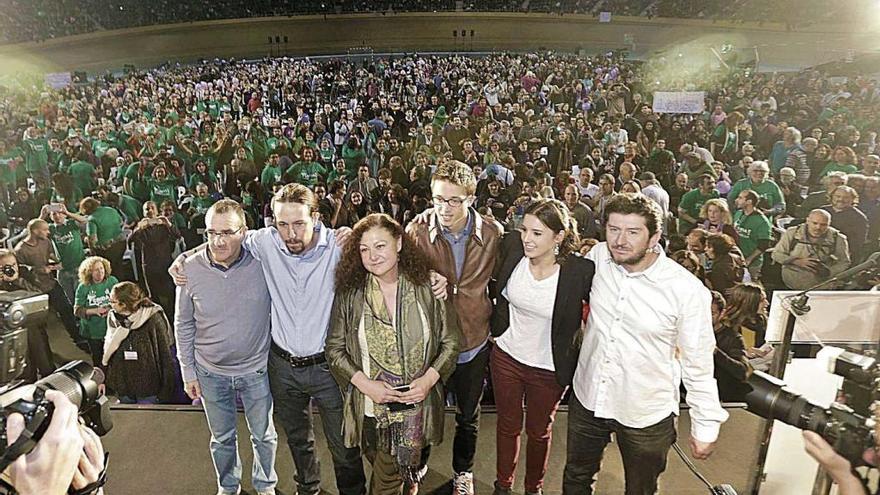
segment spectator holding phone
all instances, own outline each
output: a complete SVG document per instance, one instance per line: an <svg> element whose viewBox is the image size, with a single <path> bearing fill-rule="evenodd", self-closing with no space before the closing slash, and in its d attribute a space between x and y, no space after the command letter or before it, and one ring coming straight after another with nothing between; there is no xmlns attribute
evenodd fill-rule
<svg viewBox="0 0 880 495"><path fill-rule="evenodd" d="M459 353L460 333L456 317L447 313L447 305L432 294L427 260L397 222L386 214L370 214L355 225L336 271L336 293L325 350L331 372L346 396L343 427L343 439L347 448L360 446L373 467L369 493L398 493L403 484L416 489L424 473L419 469L423 446L440 444L443 438L444 383L453 372Z"/></svg>

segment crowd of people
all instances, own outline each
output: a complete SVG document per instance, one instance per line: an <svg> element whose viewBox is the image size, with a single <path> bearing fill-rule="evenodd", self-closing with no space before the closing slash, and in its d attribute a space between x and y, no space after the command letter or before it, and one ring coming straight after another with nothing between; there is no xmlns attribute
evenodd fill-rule
<svg viewBox="0 0 880 495"><path fill-rule="evenodd" d="M827 9L824 2L813 0L799 2L795 9L786 3L770 3L759 0L740 0L729 2L714 0L472 0L461 1L393 0L370 1L360 0L303 0L295 2L276 0L203 0L139 2L134 0L80 0L76 1L40 0L5 0L0 11L0 43L39 41L104 30L211 20L298 15L368 13L460 11L583 14L598 16L603 11L614 15L705 19L739 22L775 22L793 26L818 25L825 21L854 21L874 7L869 0L851 1L845 10Z"/></svg>
<svg viewBox="0 0 880 495"><path fill-rule="evenodd" d="M513 482L523 421L527 437L526 491L541 492L555 411L570 388L567 492L591 484L606 442L589 443L614 431L624 451L642 442L653 458L631 450L623 453L627 484L652 494L674 434L671 417L678 409L678 391L657 385L673 383L671 359L678 359L691 406L693 455L708 457L725 416L717 399L742 401L746 371L773 349L763 341L768 303L774 289L804 289L820 283L876 253L880 239L880 150L876 150L880 91L868 76L839 81L809 70L794 74L731 73L707 92L703 114L655 114L642 69L613 54L591 57L498 54L484 57L395 57L361 61L282 59L169 67L57 90L9 90L0 109L0 201L9 250L1 251L0 288L43 291L68 333L107 373L106 388L125 402L187 402L198 398L207 412L220 493L235 493L240 482L234 431L236 394L244 405L255 446L254 485L260 493L271 493L276 483L273 411L287 435L301 493L316 493L320 483L308 403L319 406L340 493L362 493L361 450L374 465L372 491L417 490L433 445L443 439L442 408L449 402L457 406L453 453L456 493L473 493L472 471L484 384L488 379L499 416L496 493L508 493ZM45 327L29 333L32 379L55 369ZM669 351L655 356L636 343L645 338ZM868 289L878 281L870 271L851 286ZM635 395L662 398L635 412ZM571 347L585 320L590 328L582 347ZM688 331L674 322L694 320Z"/></svg>

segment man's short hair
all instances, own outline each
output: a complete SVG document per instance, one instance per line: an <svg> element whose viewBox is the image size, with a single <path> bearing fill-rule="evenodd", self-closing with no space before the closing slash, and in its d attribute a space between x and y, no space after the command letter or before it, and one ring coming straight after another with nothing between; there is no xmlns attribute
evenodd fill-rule
<svg viewBox="0 0 880 495"><path fill-rule="evenodd" d="M432 177L431 183L440 180L447 181L458 186L463 187L469 196L475 194L477 185L476 179L470 166L462 162L455 160L448 160L437 168Z"/></svg>
<svg viewBox="0 0 880 495"><path fill-rule="evenodd" d="M275 193L272 199L272 208L279 203L297 203L305 205L309 207L311 213L318 211L318 201L314 192L304 185L296 183L290 183L281 188L278 192Z"/></svg>
<svg viewBox="0 0 880 495"><path fill-rule="evenodd" d="M657 203L640 193L621 193L612 197L605 206L604 215L604 221L606 224L611 214L619 214L624 215L635 214L643 217L650 236L652 236L661 230L662 227L663 215Z"/></svg>
<svg viewBox="0 0 880 495"><path fill-rule="evenodd" d="M639 179L646 182L655 181L656 179L656 175L652 172L644 172L640 174Z"/></svg>
<svg viewBox="0 0 880 495"><path fill-rule="evenodd" d="M807 216L807 218L814 215L814 214L824 216L830 224L832 216L831 213L823 209L819 208L811 210Z"/></svg>
<svg viewBox="0 0 880 495"><path fill-rule="evenodd" d="M36 231L38 228L48 224L46 221L40 218L35 218L28 221L27 226L28 232L32 233Z"/></svg>
<svg viewBox="0 0 880 495"><path fill-rule="evenodd" d="M751 204L756 206L760 202L760 197L757 192L750 189L746 189L739 194L744 195L744 199L750 202Z"/></svg>
<svg viewBox="0 0 880 495"><path fill-rule="evenodd" d="M79 208L80 212L84 215L90 215L94 213L101 204L95 199L91 197L86 197L81 200L79 204Z"/></svg>
<svg viewBox="0 0 880 495"><path fill-rule="evenodd" d="M239 219L241 226L246 226L246 218L244 210L239 203L231 199L225 198L218 201L209 207L205 219L209 215L232 213Z"/></svg>

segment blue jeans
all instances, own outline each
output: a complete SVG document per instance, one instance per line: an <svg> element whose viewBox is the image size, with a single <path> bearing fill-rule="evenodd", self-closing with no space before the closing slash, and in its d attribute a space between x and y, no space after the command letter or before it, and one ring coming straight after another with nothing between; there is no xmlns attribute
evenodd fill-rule
<svg viewBox="0 0 880 495"><path fill-rule="evenodd" d="M212 373L196 364L197 377L202 393L202 400L211 434L210 448L220 489L234 493L239 489L241 476L241 461L238 453L236 427L237 420L236 393L241 397L249 430L254 453L252 476L253 486L258 491L270 490L278 483L274 467L277 444L277 435L273 421L273 403L269 385L268 373L265 368L249 374L228 376Z"/></svg>
<svg viewBox="0 0 880 495"><path fill-rule="evenodd" d="M314 495L320 491L320 469L316 454L311 405L313 399L318 407L325 435L332 458L338 492L341 495L361 495L366 493L366 482L360 448L345 448L342 436L343 412L343 399L339 388L329 371L327 363L297 368L292 367L286 360L270 351L269 360L270 381L279 422L285 431L296 469L295 481L298 495Z"/></svg>

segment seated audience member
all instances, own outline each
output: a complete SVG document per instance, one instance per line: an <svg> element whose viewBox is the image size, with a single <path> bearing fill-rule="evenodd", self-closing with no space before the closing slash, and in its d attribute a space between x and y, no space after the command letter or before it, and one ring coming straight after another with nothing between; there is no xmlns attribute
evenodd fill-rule
<svg viewBox="0 0 880 495"><path fill-rule="evenodd" d="M827 210L817 209L809 213L805 223L787 229L771 252L772 259L781 266L782 279L788 289L805 290L847 269L851 265L847 237L837 229L830 226L833 217Z"/></svg>
<svg viewBox="0 0 880 495"><path fill-rule="evenodd" d="M722 324L721 318L726 308L726 302L724 297L719 291L712 291L712 320L715 333L716 346L714 354L715 376L718 386L720 399L724 402L744 402L745 396L751 389L746 383L747 377L751 370L745 354L743 339L738 330Z"/></svg>
<svg viewBox="0 0 880 495"><path fill-rule="evenodd" d="M731 236L734 240L738 240L738 235L733 225L733 220L726 200L719 198L707 200L701 207L697 226L705 230L709 233L722 233Z"/></svg>
<svg viewBox="0 0 880 495"><path fill-rule="evenodd" d="M694 252L687 250L674 251L669 258L679 264L701 281L705 281L705 271L700 259Z"/></svg>
<svg viewBox="0 0 880 495"><path fill-rule="evenodd" d="M707 235L705 253L711 267L708 271L706 277L707 286L711 289L724 294L732 287L738 283L742 282L746 272L743 258L734 240L726 234L712 233Z"/></svg>

